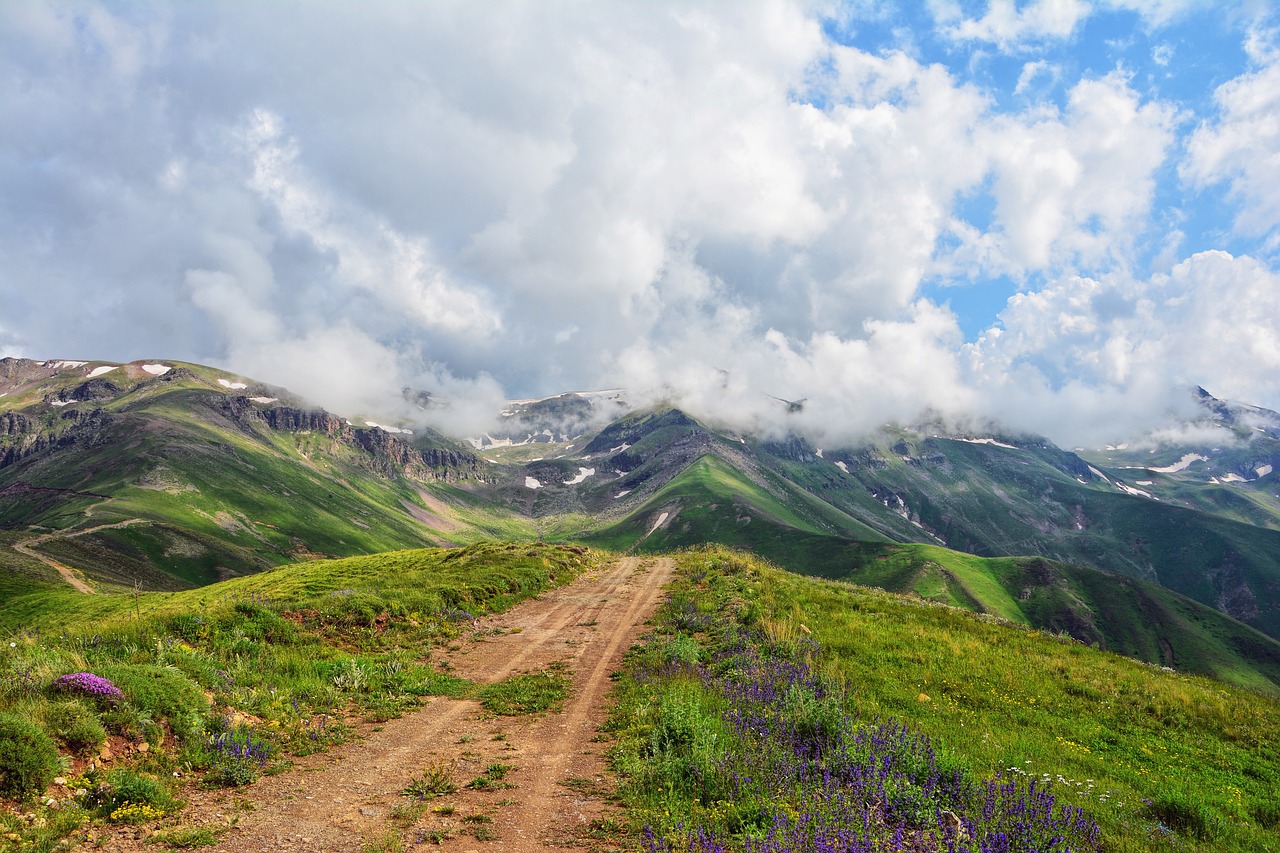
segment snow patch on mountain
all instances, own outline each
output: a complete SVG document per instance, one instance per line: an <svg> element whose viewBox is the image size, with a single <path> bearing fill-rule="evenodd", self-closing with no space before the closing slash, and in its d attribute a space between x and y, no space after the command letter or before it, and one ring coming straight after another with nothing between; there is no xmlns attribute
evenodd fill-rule
<svg viewBox="0 0 1280 853"><path fill-rule="evenodd" d="M524 484L526 488L534 490L542 488L543 484L538 480L531 476L526 476Z"/></svg>
<svg viewBox="0 0 1280 853"><path fill-rule="evenodd" d="M1133 487L1117 480L1115 484L1118 488L1127 494L1143 497L1153 500L1159 500L1155 496L1144 490Z"/></svg>
<svg viewBox="0 0 1280 853"><path fill-rule="evenodd" d="M1209 462L1208 457L1195 453L1187 453L1176 463L1172 465L1163 467L1153 467L1149 469L1159 473L1169 474L1183 471L1196 461L1200 461Z"/></svg>
<svg viewBox="0 0 1280 853"><path fill-rule="evenodd" d="M382 425L371 421L365 421L366 426L376 428L388 433L395 434L404 434L411 435L413 434L412 430L405 429L389 426Z"/></svg>
<svg viewBox="0 0 1280 853"><path fill-rule="evenodd" d="M95 378L115 370L119 367L118 366L108 365L104 365L92 369L88 374L88 378Z"/></svg>
<svg viewBox="0 0 1280 853"><path fill-rule="evenodd" d="M242 390L248 387L246 383L232 382L222 378L220 378L216 381L222 386L231 390Z"/></svg>
<svg viewBox="0 0 1280 853"><path fill-rule="evenodd" d="M1270 464L1265 464L1256 468L1255 471L1259 479L1272 473L1274 467Z"/></svg>
<svg viewBox="0 0 1280 853"><path fill-rule="evenodd" d="M258 396L247 398L254 402L265 405L277 402L278 398Z"/></svg>
<svg viewBox="0 0 1280 853"><path fill-rule="evenodd" d="M624 497L629 494L631 490L623 490L613 496L615 500Z"/></svg>
<svg viewBox="0 0 1280 853"><path fill-rule="evenodd" d="M836 460L835 465L841 469L844 473L848 474L849 472L847 464L843 461Z"/></svg>
<svg viewBox="0 0 1280 853"><path fill-rule="evenodd" d="M61 360L57 361L46 361L43 366L58 370L63 370L81 367L89 362L84 361Z"/></svg>
<svg viewBox="0 0 1280 853"><path fill-rule="evenodd" d="M584 482L587 478L595 475L597 469L593 468L580 467L577 475L571 479L565 481L565 485L576 485Z"/></svg>
<svg viewBox="0 0 1280 853"><path fill-rule="evenodd" d="M1108 483L1112 482L1100 471L1100 470L1092 466L1088 466L1091 473Z"/></svg>
<svg viewBox="0 0 1280 853"><path fill-rule="evenodd" d="M144 364L140 366L142 370L154 376L160 376L169 372L172 368L169 366L161 364Z"/></svg>
<svg viewBox="0 0 1280 853"><path fill-rule="evenodd" d="M990 437L974 439L966 438L956 438L955 440L973 444L986 444L1000 447L1008 449L1019 449L1016 446L1000 442Z"/></svg>

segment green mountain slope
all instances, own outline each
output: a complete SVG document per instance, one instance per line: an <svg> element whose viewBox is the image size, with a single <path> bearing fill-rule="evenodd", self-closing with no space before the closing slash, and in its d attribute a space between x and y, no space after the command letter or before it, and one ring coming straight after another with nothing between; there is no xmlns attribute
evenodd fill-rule
<svg viewBox="0 0 1280 853"><path fill-rule="evenodd" d="M1043 441L974 440L898 432L856 450L783 454L765 444L760 453L780 473L841 509L901 540L929 542L984 556L1032 555L1120 572L1160 584L1202 602L1276 637L1280 630L1280 531L1136 493L1141 489L1112 471L1103 471ZM867 495L879 502L868 512Z"/></svg>
<svg viewBox="0 0 1280 853"><path fill-rule="evenodd" d="M283 392L253 386L220 371L193 365L164 364L165 372L154 376L139 365L52 367L29 363L8 366L6 396L0 399L0 462L0 528L30 533L12 544L77 570L97 584L133 584L160 589L203 584L279 564L298 556L359 554L468 538L460 523L439 519L427 489L480 476L479 460L440 435L419 435L414 445L379 428L359 428L326 412L279 404ZM85 374L103 368L110 372L86 380Z"/></svg>
<svg viewBox="0 0 1280 853"><path fill-rule="evenodd" d="M700 458L622 521L584 537L589 544L653 554L711 542L751 551L797 573L849 581L931 600L1044 630L1063 633L1082 642L1140 659L1280 695L1280 642L1206 606L1151 583L1106 572L1035 558L984 558L923 544L893 544L870 532L860 539L830 533L791 508L812 506L813 496L782 492L790 504L750 482L721 459L710 455Z"/></svg>

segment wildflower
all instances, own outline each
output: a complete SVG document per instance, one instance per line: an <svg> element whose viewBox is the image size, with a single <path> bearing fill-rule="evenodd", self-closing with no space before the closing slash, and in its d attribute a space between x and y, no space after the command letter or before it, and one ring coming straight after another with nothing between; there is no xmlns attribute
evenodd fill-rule
<svg viewBox="0 0 1280 853"><path fill-rule="evenodd" d="M70 693L109 700L115 700L121 698L123 694L110 680L88 672L79 672L60 676L52 682L52 689L56 692Z"/></svg>

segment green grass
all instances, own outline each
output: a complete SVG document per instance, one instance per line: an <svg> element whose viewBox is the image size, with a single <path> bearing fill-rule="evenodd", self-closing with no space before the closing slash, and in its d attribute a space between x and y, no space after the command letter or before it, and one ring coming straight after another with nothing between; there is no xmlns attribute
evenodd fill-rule
<svg viewBox="0 0 1280 853"><path fill-rule="evenodd" d="M475 693L484 708L494 714L507 716L537 713L559 709L568 695L570 686L568 678L560 671L545 671L512 676L504 681L480 687Z"/></svg>
<svg viewBox="0 0 1280 853"><path fill-rule="evenodd" d="M619 550L633 548L646 553L661 553L675 548L711 541L764 553L777 560L788 551L808 551L824 545L835 547L853 537L874 541L884 541L883 535L771 474L766 476L772 490L752 481L718 457L708 454L695 461L621 522L585 537L588 541ZM660 513L666 511L672 517L667 525L649 532ZM789 536L780 541L776 534L783 529Z"/></svg>
<svg viewBox="0 0 1280 853"><path fill-rule="evenodd" d="M214 785L241 785L277 768L292 755L305 755L346 739L352 716L379 721L416 707L429 695L477 696L506 713L528 713L549 707L564 696L565 678L558 673L535 674L484 687L432 669L424 660L431 645L452 643L476 616L503 609L595 568L600 556L580 546L490 542L456 549L429 549L291 565L199 589L165 593L79 595L41 588L5 601L0 610L0 712L44 722L68 749L94 735L76 715L94 717L110 732L151 746L139 767L159 798L176 796L173 770ZM65 697L50 694L49 685L58 675L87 671L109 679L124 692L120 702L70 707ZM150 822L167 807L119 812L118 820ZM16 829L23 846L44 844L26 823ZM92 806L115 814L119 804L104 802ZM94 792L101 779L85 779L82 787Z"/></svg>
<svg viewBox="0 0 1280 853"><path fill-rule="evenodd" d="M798 573L852 581L934 601L1073 636L1083 642L1184 671L1210 675L1235 684L1280 695L1280 643L1216 611L1140 580L1038 558L1010 557L984 558L927 544L856 540L820 531L818 525L791 511L769 492L746 479L715 456L703 456L622 522L587 538L612 549L633 547L644 553L711 542L743 548ZM667 524L644 537L661 511L671 514ZM984 447L949 441L964 453L980 452Z"/></svg>
<svg viewBox="0 0 1280 853"><path fill-rule="evenodd" d="M714 626L740 625L761 642L796 647L815 640L811 663L843 698L845 707L863 721L893 718L917 728L974 779L1017 768L1035 776L1047 774L1060 797L1087 810L1102 826L1104 849L1115 851L1182 849L1237 851L1280 850L1280 809L1275 808L1274 781L1280 777L1280 706L1272 699L1215 681L1169 672L1040 632L932 603L845 584L799 578L744 554L708 549L683 554L672 604L657 620L657 632L646 647L631 654L629 671L692 654L705 660L717 641ZM683 754L697 765L699 750L731 749L717 701L687 676L620 681L618 708L609 727L618 735L613 761L624 774L622 791L638 822L671 829L678 820L742 827L746 815L689 792L679 762L665 766L653 756ZM664 752L662 737L684 744L678 753ZM1159 824L1171 829L1182 840L1164 840Z"/></svg>

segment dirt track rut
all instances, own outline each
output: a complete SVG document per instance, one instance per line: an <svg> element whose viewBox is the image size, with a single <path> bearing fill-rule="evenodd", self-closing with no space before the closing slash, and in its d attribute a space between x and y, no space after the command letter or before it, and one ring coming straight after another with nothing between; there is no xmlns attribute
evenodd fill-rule
<svg viewBox="0 0 1280 853"><path fill-rule="evenodd" d="M435 658L463 676L485 683L563 663L573 681L572 693L561 712L532 717L494 717L473 701L436 698L415 713L392 721L362 740L301 760L289 772L260 780L243 793L215 792L198 794L188 811L190 823L225 824L234 814L236 825L221 835L216 850L232 853L284 849L304 851L361 851L396 832L406 850L419 843L447 851L557 851L587 834L606 817L609 806L601 794L609 789L602 744L595 740L612 674L658 604L674 566L670 559L623 558L599 572L502 613L478 621L470 638ZM404 828L390 819L403 788L427 767L442 762L451 768L458 792L436 799L418 821ZM473 791L464 786L495 762L511 766L501 788ZM123 838L120 850L135 849Z"/></svg>

